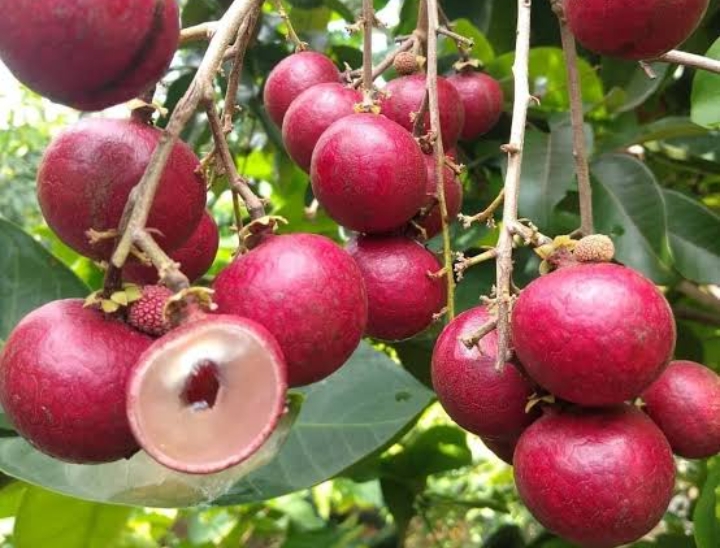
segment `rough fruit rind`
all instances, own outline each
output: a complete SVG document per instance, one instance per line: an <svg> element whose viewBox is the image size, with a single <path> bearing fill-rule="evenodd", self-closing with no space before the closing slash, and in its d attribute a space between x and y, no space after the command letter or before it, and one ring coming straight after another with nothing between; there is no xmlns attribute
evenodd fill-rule
<svg viewBox="0 0 720 548"><path fill-rule="evenodd" d="M436 313L440 312L445 305L447 298L446 286L442 277L432 278L430 274L438 272L442 267L436 257L422 245L411 239L401 236L359 236L348 243L347 248L362 273L368 296L368 318L366 334L384 340L403 340L416 335L430 326Z"/></svg>
<svg viewBox="0 0 720 548"><path fill-rule="evenodd" d="M330 239L316 235L296 233L282 236L272 236L247 254L239 256L218 275L214 283L214 297L219 313L236 315L254 320L269 330L278 341L288 364L288 381L290 386L305 385L325 378L342 366L359 344L367 323L367 294L361 272L349 254Z"/></svg>
<svg viewBox="0 0 720 548"><path fill-rule="evenodd" d="M64 243L85 256L100 260L107 259L112 251L114 239L107 239L92 245L87 236L87 230L105 231L117 228L130 192L140 180L162 133L156 128L131 120L88 118L66 129L55 138L45 152L38 171L37 194L42 213L49 225ZM156 193L147 223L158 243L167 251L171 251L184 243L196 228L204 211L206 199L206 186L199 169L199 159L185 143L179 142L174 147Z"/></svg>
<svg viewBox="0 0 720 548"><path fill-rule="evenodd" d="M521 499L538 521L554 533L585 548L611 548L634 541L649 532L662 518L672 496L675 474L674 463L669 444L661 432L649 418L632 406L620 406L615 408L588 410L575 409L564 412L551 411L528 428L521 437L515 450L513 459L516 483Z"/></svg>
<svg viewBox="0 0 720 548"><path fill-rule="evenodd" d="M310 51L302 51L289 56L284 59L273 68L266 80L263 92L263 101L269 116L278 127L282 127L284 117L292 102L304 91L317 84L329 82L338 82L340 78L340 72L331 60L325 55Z"/></svg>
<svg viewBox="0 0 720 548"><path fill-rule="evenodd" d="M568 26L579 42L587 48L597 53L634 60L655 58L680 45L694 32L708 7L709 0L637 0L630 2L623 0L565 0L565 13Z"/></svg>
<svg viewBox="0 0 720 548"><path fill-rule="evenodd" d="M172 291L163 286L154 285L150 285L142 288L141 298L128 306L127 315L127 320L130 325L139 331L155 337L163 335L169 331L171 326L164 313L165 306L168 301L173 295Z"/></svg>
<svg viewBox="0 0 720 548"><path fill-rule="evenodd" d="M33 0L14 0L3 3L0 21L0 57L20 81L40 94L56 102L87 111L100 110L129 100L139 95L159 80L166 71L177 48L180 29L177 0L55 0L51 2L37 2Z"/></svg>
<svg viewBox="0 0 720 548"><path fill-rule="evenodd" d="M448 414L458 425L479 436L501 442L507 439L516 439L537 417L537 413L526 413L525 407L534 390L532 385L512 363L506 363L501 372L495 368L495 360L497 353L497 334L494 330L481 339L476 346L468 348L462 339L470 336L490 319L490 315L485 307L477 307L461 313L447 325L438 338L433 351L431 369L433 385L441 404Z"/></svg>
<svg viewBox="0 0 720 548"><path fill-rule="evenodd" d="M311 183L315 196L331 218L348 229L366 233L385 233L402 227L415 215L425 202L427 175L422 151L410 133L396 123L382 116L371 114L355 114L336 121L325 131L318 142L312 157L311 168Z"/></svg>
<svg viewBox="0 0 720 548"><path fill-rule="evenodd" d="M187 473L206 474L224 470L251 457L271 435L284 412L286 403L286 364L277 342L265 328L253 321L233 316L214 315L199 317L175 329L152 344L140 357L130 376L127 389L126 413L132 432L144 450L164 466ZM187 399L188 382L205 367L213 367L216 383L211 402L199 406Z"/></svg>
<svg viewBox="0 0 720 548"><path fill-rule="evenodd" d="M636 397L658 377L671 358L676 338L674 319L669 304L653 283L629 267L607 264L582 264L564 267L535 280L523 290L512 311L511 330L515 353L531 377L540 385L558 397L582 405L597 406L618 404Z"/></svg>
<svg viewBox="0 0 720 548"><path fill-rule="evenodd" d="M9 336L0 359L0 403L18 432L42 452L64 461L79 463L109 462L131 456L138 448L125 415L125 390L130 372L140 355L152 342L151 338L134 330L120 320L106 316L94 308L84 308L82 299L70 299L51 302L26 315Z"/></svg>
<svg viewBox="0 0 720 548"><path fill-rule="evenodd" d="M705 366L691 361L673 361L660 377L642 395L645 406L645 410L666 436L675 454L691 459L712 457L720 452L720 376Z"/></svg>

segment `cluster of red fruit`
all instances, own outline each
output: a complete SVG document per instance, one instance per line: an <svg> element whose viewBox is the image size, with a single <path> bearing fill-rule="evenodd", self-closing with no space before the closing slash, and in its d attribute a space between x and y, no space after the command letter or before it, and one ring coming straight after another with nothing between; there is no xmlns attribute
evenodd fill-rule
<svg viewBox="0 0 720 548"><path fill-rule="evenodd" d="M346 247L360 268L367 291L368 315L366 334L384 340L398 340L412 337L427 328L444 305L447 297L443 279L431 275L442 268L437 258L416 240L430 238L441 232L442 222L437 196L436 162L430 146L425 151L412 134L414 118L420 111L426 91L426 77L416 73L418 66L415 54L406 53L394 63L402 76L392 80L380 93L379 114L362 111L362 94L351 86L340 83L342 76L332 61L321 53L301 52L288 57L276 66L268 77L264 92L265 105L272 119L280 126L287 151L299 166L310 174L314 195L328 214L342 226L357 234ZM488 75L465 71L437 81L443 144L453 158L452 149L460 138L473 139L490 130L498 120L503 108L503 95L499 84ZM449 159L443 170L443 185L449 221L459 213L462 201L462 186ZM429 115L425 113L421 131L424 136L429 131Z"/></svg>
<svg viewBox="0 0 720 548"><path fill-rule="evenodd" d="M720 376L702 365L682 361L670 362L675 343L675 326L670 304L651 282L631 269L608 262L612 242L600 235L581 240L573 252L559 251L558 268L530 283L519 296L512 311L511 333L516 360L496 370L497 336L494 331L468 347L463 340L472 335L491 317L486 307L471 309L450 322L437 341L432 363L433 383L443 407L458 424L481 437L491 450L514 467L516 484L522 500L541 523L549 529L586 548L608 548L636 540L651 530L661 520L672 495L675 474L672 453L688 458L704 458L720 453ZM552 393L554 403L525 412L533 393L539 399ZM646 414L633 404L641 396Z"/></svg>

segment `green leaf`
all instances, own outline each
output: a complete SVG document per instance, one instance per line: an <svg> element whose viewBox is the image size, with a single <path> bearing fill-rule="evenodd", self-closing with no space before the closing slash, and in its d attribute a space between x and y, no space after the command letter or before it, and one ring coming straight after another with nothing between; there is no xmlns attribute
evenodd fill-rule
<svg viewBox="0 0 720 548"><path fill-rule="evenodd" d="M452 23L453 31L465 37L473 40L474 44L472 49L469 53L471 57L477 59L485 65L491 62L495 57L495 53L491 44L484 35L472 22L467 19L458 19ZM450 55L458 53L458 48L456 42L450 38L445 38L440 55Z"/></svg>
<svg viewBox="0 0 720 548"><path fill-rule="evenodd" d="M545 111L567 111L569 107L569 101L566 70L564 55L561 49L552 47L531 48L529 56L529 78L531 85L531 94L540 100L540 105L532 107ZM598 105L604 101L603 85L594 68L583 59L579 59L578 64L582 88L582 99L585 104ZM515 53L507 53L496 58L487 67L488 72L503 83L507 96L512 96L508 87L512 80L512 67L515 57Z"/></svg>
<svg viewBox="0 0 720 548"><path fill-rule="evenodd" d="M657 283L669 283L677 276L672 269L668 243L663 195L652 173L643 163L628 155L620 154L609 154L603 156L592 165L591 169L597 183L593 185L593 198L595 226L597 232L609 235L615 242L617 260L640 271Z"/></svg>
<svg viewBox="0 0 720 548"><path fill-rule="evenodd" d="M523 156L519 205L520 216L530 218L542 232L553 233L553 213L555 208L569 190L574 188L575 167L573 156L572 129L568 123L555 127L549 134L533 129L527 130Z"/></svg>
<svg viewBox="0 0 720 548"><path fill-rule="evenodd" d="M341 0L325 0L324 3L327 7L333 10L345 20L351 22L355 20L355 15L352 10L345 6Z"/></svg>
<svg viewBox="0 0 720 548"><path fill-rule="evenodd" d="M720 101L717 100L720 95L720 75L706 71L698 70L695 75L693 82L691 101L691 117L694 122L699 125L710 128L716 128L720 127ZM720 39L719 37L705 55L711 58L720 60Z"/></svg>
<svg viewBox="0 0 720 548"><path fill-rule="evenodd" d="M89 293L89 289L66 267L32 238L15 225L0 218L0 273L0 302L2 302L2 313L0 317L0 339L6 339L10 332L27 313L50 301L63 298L84 297Z"/></svg>
<svg viewBox="0 0 720 548"><path fill-rule="evenodd" d="M720 216L707 208L699 202L681 193L670 190L664 190L669 236L669 242L676 269L686 278L699 283L715 284L720 283Z"/></svg>
<svg viewBox="0 0 720 548"><path fill-rule="evenodd" d="M331 478L383 445L418 415L434 397L432 393L386 356L363 343L348 363L330 378L303 389L306 399L299 417L278 457L267 466L254 472L236 485L216 503L222 504L235 504L271 498L301 489L305 489Z"/></svg>
<svg viewBox="0 0 720 548"><path fill-rule="evenodd" d="M720 460L717 457L708 463L709 473L694 511L693 516L695 540L698 548L717 548L720 544L720 518L717 513L717 507L720 500L718 497L718 489L720 486Z"/></svg>
<svg viewBox="0 0 720 548"><path fill-rule="evenodd" d="M7 485L0 490L0 519L2 519L16 516L18 508L28 487L25 483L13 480L9 485Z"/></svg>
<svg viewBox="0 0 720 548"><path fill-rule="evenodd" d="M298 414L302 397L294 395L290 398L289 409L274 432L257 453L241 464L219 473L206 475L194 475L177 472L163 467L141 450L131 458L103 465L81 465L62 462L40 453L20 437L0 439L0 468L12 476L49 489L75 497L92 501L155 507L178 507L191 506L210 502L224 493L240 478L271 461L278 452Z"/></svg>
<svg viewBox="0 0 720 548"><path fill-rule="evenodd" d="M54 548L111 548L128 520L131 510L127 508L88 502L64 496L40 489L29 487L23 497L17 514L14 535L14 548L36 548L50 545Z"/></svg>
<svg viewBox="0 0 720 548"><path fill-rule="evenodd" d="M607 100L608 109L616 113L621 113L633 110L642 104L659 89L669 68L669 64L657 62L649 65L656 75L654 79L649 78L636 61L628 61L611 57L603 57L601 72L605 86L609 89Z"/></svg>

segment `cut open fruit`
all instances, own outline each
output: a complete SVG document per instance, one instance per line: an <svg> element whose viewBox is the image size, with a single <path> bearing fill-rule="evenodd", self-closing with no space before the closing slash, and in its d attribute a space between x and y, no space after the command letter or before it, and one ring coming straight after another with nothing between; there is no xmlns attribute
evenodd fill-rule
<svg viewBox="0 0 720 548"><path fill-rule="evenodd" d="M267 330L253 321L231 316L218 315L205 317L179 327L155 342L140 358L128 385L127 413L133 433L144 450L160 463L169 468L189 473L206 474L220 471L244 461L260 448L273 431L286 408L286 364L277 342Z"/></svg>

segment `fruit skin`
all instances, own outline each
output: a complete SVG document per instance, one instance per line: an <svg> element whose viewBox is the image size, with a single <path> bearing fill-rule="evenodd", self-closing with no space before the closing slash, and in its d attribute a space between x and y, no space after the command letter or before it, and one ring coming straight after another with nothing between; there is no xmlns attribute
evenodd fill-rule
<svg viewBox="0 0 720 548"><path fill-rule="evenodd" d="M534 390L532 385L512 363L506 363L501 372L494 367L497 351L497 333L494 329L469 350L461 338L470 336L491 319L486 307L480 306L461 313L445 327L437 340L433 351L431 370L433 386L441 404L451 418L463 428L479 436L495 440L516 439L537 417L537 413L525 413L525 407Z"/></svg>
<svg viewBox="0 0 720 548"><path fill-rule="evenodd" d="M18 432L39 450L63 461L88 464L114 461L131 456L138 449L125 415L125 391L130 371L143 351L151 345L152 339L118 320L110 318L93 308L84 308L82 299L70 299L50 302L27 315L15 328L6 342L0 362L0 403Z"/></svg>
<svg viewBox="0 0 720 548"><path fill-rule="evenodd" d="M568 26L579 42L588 49L601 54L632 60L650 59L655 58L678 46L692 34L699 24L709 4L709 0L639 0L632 2L621 0L565 0L565 14Z"/></svg>
<svg viewBox="0 0 720 548"><path fill-rule="evenodd" d="M368 302L368 318L366 334L379 339L396 341L412 337L427 328L433 321L433 315L440 312L447 302L446 286L442 277L434 279L427 274L438 272L442 267L436 257L422 245L404 236L359 236L348 242L347 249L361 270L367 290Z"/></svg>
<svg viewBox="0 0 720 548"><path fill-rule="evenodd" d="M153 285L149 285L142 288L142 295L140 299L130 304L127 310L127 320L130 325L139 331L155 337L163 335L169 331L171 326L164 314L164 309L169 299L173 296L173 292L163 286Z"/></svg>
<svg viewBox="0 0 720 548"><path fill-rule="evenodd" d="M56 102L87 111L100 110L135 98L156 83L165 73L177 48L180 28L177 2L173 0L60 0L39 3L32 0L3 2L0 24L0 57L18 79L36 92Z"/></svg>
<svg viewBox="0 0 720 548"><path fill-rule="evenodd" d="M418 74L401 77L391 80L383 90L387 96L380 101L381 113L385 116L401 125L409 131L413 130L414 123L410 114L419 111L426 91L426 79L424 74ZM440 122L443 145L447 148L453 147L457 142L463 129L464 119L463 103L459 94L446 78L438 77L437 84L440 109ZM425 115L424 132L428 132L430 127L429 113Z"/></svg>
<svg viewBox="0 0 720 548"><path fill-rule="evenodd" d="M285 360L276 340L264 327L249 319L225 315L207 315L197 311L186 322L152 344L140 357L128 380L126 412L133 433L144 450L153 458L168 468L191 474L207 474L222 471L251 457L271 435L285 411L287 389Z"/></svg>
<svg viewBox="0 0 720 548"><path fill-rule="evenodd" d="M170 258L181 265L181 270L188 278L191 283L202 277L211 267L217 254L219 243L219 231L214 219L209 212L205 211L195 230L187 241L177 249L169 253ZM141 285L151 285L159 282L158 272L155 267L142 264L136 261L128 261L123 269L123 278L127 281Z"/></svg>
<svg viewBox="0 0 720 548"><path fill-rule="evenodd" d="M666 436L675 454L690 459L706 458L720 453L720 376L705 366L691 361L673 361L658 379L643 393L642 397L646 405L645 410Z"/></svg>
<svg viewBox="0 0 720 548"><path fill-rule="evenodd" d="M316 85L304 91L292 102L285 115L282 126L282 135L286 150L292 159L306 172L310 172L312 153L322 133L337 120L354 113L354 106L362 100L361 92L334 82Z"/></svg>
<svg viewBox="0 0 720 548"><path fill-rule="evenodd" d="M457 91L461 99L464 109L464 122L460 138L464 140L472 140L490 131L497 123L503 110L504 95L501 87L497 80L486 74L478 72L462 72L448 77L448 81Z"/></svg>
<svg viewBox="0 0 720 548"><path fill-rule="evenodd" d="M511 320L511 333L516 354L530 376L540 385L560 398L582 405L597 406L617 404L636 397L659 376L671 358L676 338L675 325L671 309L665 298L650 281L631 269L616 264L581 264L562 268L535 280L524 289L514 307Z"/></svg>
<svg viewBox="0 0 720 548"><path fill-rule="evenodd" d="M214 283L215 299L219 313L236 315L254 320L269 330L278 341L288 364L288 382L291 387L305 385L325 378L342 366L360 343L367 321L367 295L361 272L348 253L329 239L318 235L297 233L283 236L272 236L247 254L239 256L218 275Z"/></svg>
<svg viewBox="0 0 720 548"><path fill-rule="evenodd" d="M558 535L585 548L610 548L636 540L650 531L661 519L671 499L675 476L674 463L669 444L661 432L648 417L631 405L599 410L571 410L546 414L527 429L518 442L513 459L516 485L521 499L540 523Z"/></svg>
<svg viewBox="0 0 720 548"><path fill-rule="evenodd" d="M37 183L37 196L44 217L63 242L81 254L97 260L109 259L114 239L107 239L95 245L90 244L86 231L91 228L99 232L117 228L130 191L140 180L162 133L156 128L130 120L92 118L84 120L66 129L55 138L45 152L39 168ZM175 145L163 175L148 218L147 227L158 230L152 234L165 251L172 251L188 239L200 221L206 201L205 182L199 172L199 160L186 144L179 142Z"/></svg>
<svg viewBox="0 0 720 548"><path fill-rule="evenodd" d="M513 465L514 452L518 442L518 438L505 438L501 439L481 438L482 442L490 451L507 464L511 466Z"/></svg>
<svg viewBox="0 0 720 548"><path fill-rule="evenodd" d="M425 202L427 179L423 154L419 146L408 132L396 123L384 117L372 114L354 114L336 121L323 134L318 142L312 157L311 170L311 182L315 196L331 218L348 229L368 233L384 233L400 228L414 216Z"/></svg>
<svg viewBox="0 0 720 548"><path fill-rule="evenodd" d="M426 199L423 208L429 208L429 214L417 222L425 231L427 240L442 232L442 218L437 196L436 165L434 155L424 155L427 172ZM443 170L443 182L448 218L448 224L452 224L456 219L462 208L463 188L454 171L446 165Z"/></svg>
<svg viewBox="0 0 720 548"><path fill-rule="evenodd" d="M273 68L266 80L263 95L264 104L269 116L278 127L282 127L284 117L292 102L304 91L317 84L340 81L340 72L332 61L325 55L310 51L305 51L296 53L285 58Z"/></svg>

